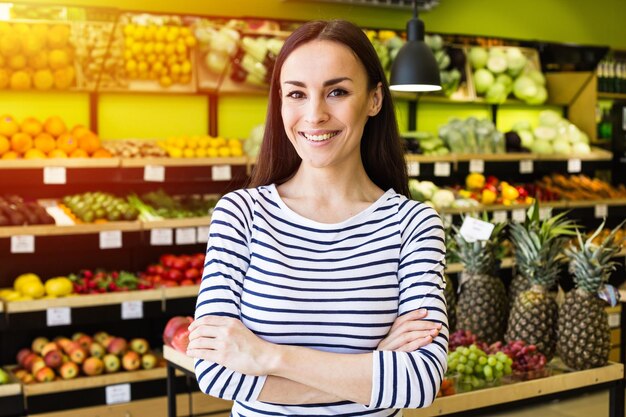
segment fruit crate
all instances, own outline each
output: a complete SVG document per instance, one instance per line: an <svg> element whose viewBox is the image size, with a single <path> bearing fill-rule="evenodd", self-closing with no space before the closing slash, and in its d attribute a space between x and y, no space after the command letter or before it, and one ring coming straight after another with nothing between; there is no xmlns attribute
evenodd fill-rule
<svg viewBox="0 0 626 417"><path fill-rule="evenodd" d="M1 368L0 372L5 372L8 379L5 383L0 384L0 417L16 416L24 414L24 403L22 386L17 378L8 370Z"/></svg>

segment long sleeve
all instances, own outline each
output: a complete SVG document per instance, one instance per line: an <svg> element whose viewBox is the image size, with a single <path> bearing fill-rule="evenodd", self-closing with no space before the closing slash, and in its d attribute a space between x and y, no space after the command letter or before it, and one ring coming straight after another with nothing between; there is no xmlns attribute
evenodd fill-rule
<svg viewBox="0 0 626 417"><path fill-rule="evenodd" d="M446 361L449 332L444 294L445 242L444 230L441 221L435 210L423 204L407 201L401 210L405 214L402 223L402 242L398 272L398 277L400 286L399 315L421 308L428 310L427 319L443 324L438 336L429 345L412 352L375 351L373 357L373 382L371 399L369 407L378 408L417 408L429 406L433 402L440 387L447 365Z"/></svg>
<svg viewBox="0 0 626 417"><path fill-rule="evenodd" d="M224 195L214 209L211 222L203 277L197 301L195 315L196 319L208 315L226 316L240 319L240 303L244 277L248 268L250 258L249 247L251 233L252 211L253 204L251 196L244 189ZM267 376L249 376L232 371L218 364L199 359L195 363L195 371L199 386L204 393L220 398L239 401L256 401Z"/></svg>

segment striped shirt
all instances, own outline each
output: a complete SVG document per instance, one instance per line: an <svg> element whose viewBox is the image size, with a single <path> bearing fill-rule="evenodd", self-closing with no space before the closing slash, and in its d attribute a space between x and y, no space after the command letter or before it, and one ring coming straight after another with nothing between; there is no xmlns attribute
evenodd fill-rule
<svg viewBox="0 0 626 417"><path fill-rule="evenodd" d="M259 337L273 343L299 346L345 354L373 352L372 395L368 406L345 401L328 404L280 405L256 401L267 377L240 374L215 363L198 359L195 363L196 376L202 391L213 396L235 400L231 416L401 416L401 408L427 407L434 400L445 372L448 334L444 288L445 246L443 224L434 209L389 190L368 208L347 220L336 224L319 223L295 213L281 199L274 185L230 192L219 201L212 215L205 267L194 316L219 315L237 318ZM421 308L428 309L427 320L442 323L442 330L431 344L412 352L376 351L376 347L387 334L397 316Z"/></svg>

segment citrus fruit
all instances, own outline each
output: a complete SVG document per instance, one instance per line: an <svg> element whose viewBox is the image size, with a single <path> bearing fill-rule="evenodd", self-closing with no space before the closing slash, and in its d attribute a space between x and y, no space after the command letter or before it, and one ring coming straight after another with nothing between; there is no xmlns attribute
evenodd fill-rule
<svg viewBox="0 0 626 417"><path fill-rule="evenodd" d="M57 137L68 131L64 122L60 117L56 116L50 116L44 123L44 130L48 133L54 137Z"/></svg>
<svg viewBox="0 0 626 417"><path fill-rule="evenodd" d="M91 154L97 150L100 146L100 140L97 135L91 132L87 131L87 132L78 137L78 144L79 148L85 151L86 153Z"/></svg>
<svg viewBox="0 0 626 417"><path fill-rule="evenodd" d="M20 126L20 130L24 133L26 133L34 137L41 133L43 129L42 124L36 119L32 117L28 117L22 122Z"/></svg>
<svg viewBox="0 0 626 417"><path fill-rule="evenodd" d="M40 280L34 281L36 280L25 281L21 286L20 292L26 297L31 297L35 299L43 297L45 294L45 288L43 284L42 284Z"/></svg>
<svg viewBox="0 0 626 417"><path fill-rule="evenodd" d="M10 150L11 146L10 142L7 137L0 135L0 155L2 155L8 151Z"/></svg>
<svg viewBox="0 0 626 417"><path fill-rule="evenodd" d="M10 80L10 85L11 89L18 90L28 90L31 86L31 77L29 73L23 70L19 70L12 73Z"/></svg>
<svg viewBox="0 0 626 417"><path fill-rule="evenodd" d="M24 153L24 159L46 159L47 157L46 153L45 153L38 149L32 148L31 148Z"/></svg>
<svg viewBox="0 0 626 417"><path fill-rule="evenodd" d="M88 158L89 156L89 154L84 150L80 148L77 148L69 154L69 157L72 158Z"/></svg>
<svg viewBox="0 0 626 417"><path fill-rule="evenodd" d="M66 152L60 149L54 149L48 153L48 158L68 158L68 156Z"/></svg>
<svg viewBox="0 0 626 417"><path fill-rule="evenodd" d="M14 151L18 153L24 153L32 148L33 142L32 137L28 134L22 132L18 132L11 137L11 146Z"/></svg>
<svg viewBox="0 0 626 417"><path fill-rule="evenodd" d="M54 138L49 134L44 132L37 135L34 140L34 147L42 152L48 154L56 148L56 142Z"/></svg>
<svg viewBox="0 0 626 417"><path fill-rule="evenodd" d="M56 143L56 148L63 150L66 154L70 155L72 152L78 148L78 143L74 136L68 133L63 133L57 138Z"/></svg>
<svg viewBox="0 0 626 417"><path fill-rule="evenodd" d="M21 292L21 287L27 282L32 281L36 281L41 283L41 280L39 276L33 273L27 273L19 275L13 282L13 287L16 291Z"/></svg>
<svg viewBox="0 0 626 417"><path fill-rule="evenodd" d="M60 297L65 296L73 292L73 285L71 281L66 277L54 277L56 278L51 278L46 281L44 286L45 290L48 295Z"/></svg>
<svg viewBox="0 0 626 417"><path fill-rule="evenodd" d="M4 153L1 158L4 160L10 160L17 159L19 158L19 154L14 151L9 151L5 153Z"/></svg>
<svg viewBox="0 0 626 417"><path fill-rule="evenodd" d="M13 117L9 115L2 115L0 118L0 135L7 136L5 137L10 137L19 131L19 125Z"/></svg>

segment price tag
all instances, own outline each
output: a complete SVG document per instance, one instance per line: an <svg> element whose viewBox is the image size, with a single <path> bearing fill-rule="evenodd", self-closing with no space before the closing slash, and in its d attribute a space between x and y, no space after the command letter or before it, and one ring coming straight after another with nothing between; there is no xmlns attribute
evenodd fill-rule
<svg viewBox="0 0 626 417"><path fill-rule="evenodd" d="M530 174L534 172L534 165L532 160L521 160L519 163L519 172L522 174Z"/></svg>
<svg viewBox="0 0 626 417"><path fill-rule="evenodd" d="M164 182L165 178L165 167L156 165L146 165L144 168L144 181L151 182Z"/></svg>
<svg viewBox="0 0 626 417"><path fill-rule="evenodd" d="M194 244L197 242L197 233L195 227L190 227L186 228L176 228L176 245Z"/></svg>
<svg viewBox="0 0 626 417"><path fill-rule="evenodd" d="M11 253L35 253L35 239L34 235L16 235L11 237Z"/></svg>
<svg viewBox="0 0 626 417"><path fill-rule="evenodd" d="M567 169L568 173L577 173L581 172L581 170L582 164L580 159L570 159L568 160Z"/></svg>
<svg viewBox="0 0 626 417"><path fill-rule="evenodd" d="M525 221L526 217L526 210L522 209L516 209L512 211L512 220L517 223L522 223Z"/></svg>
<svg viewBox="0 0 626 417"><path fill-rule="evenodd" d="M100 249L109 249L122 248L122 232L118 230L114 230L112 231L101 231L99 234L99 243Z"/></svg>
<svg viewBox="0 0 626 417"><path fill-rule="evenodd" d="M407 168L408 176L411 177L418 177L420 174L420 166L419 162L415 161L412 161L407 163Z"/></svg>
<svg viewBox="0 0 626 417"><path fill-rule="evenodd" d="M202 243L206 244L208 240L209 232L209 227L207 226L200 226L198 227L197 228L197 243Z"/></svg>
<svg viewBox="0 0 626 417"><path fill-rule="evenodd" d="M139 300L133 300L131 301L126 301L122 302L121 307L121 317L123 320L134 319L143 319L143 301Z"/></svg>
<svg viewBox="0 0 626 417"><path fill-rule="evenodd" d="M211 176L213 181L228 181L232 179L232 171L230 165L216 165L212 167Z"/></svg>
<svg viewBox="0 0 626 417"><path fill-rule="evenodd" d="M484 160L479 160L473 159L469 161L469 172L472 173L483 173L484 171Z"/></svg>
<svg viewBox="0 0 626 417"><path fill-rule="evenodd" d="M44 184L66 184L66 167L44 167L43 174L43 180Z"/></svg>
<svg viewBox="0 0 626 417"><path fill-rule="evenodd" d="M604 218L608 216L608 206L605 204L599 204L595 206L594 211L594 217L597 218Z"/></svg>
<svg viewBox="0 0 626 417"><path fill-rule="evenodd" d="M539 216L540 220L545 220L551 217L552 215L552 208L550 207L541 207L539 210Z"/></svg>
<svg viewBox="0 0 626 417"><path fill-rule="evenodd" d="M450 163L446 162L436 162L434 166L434 175L438 177L449 177L451 172Z"/></svg>
<svg viewBox="0 0 626 417"><path fill-rule="evenodd" d="M614 313L608 315L608 319L609 327L612 328L619 328L620 326L620 314L616 313Z"/></svg>
<svg viewBox="0 0 626 417"><path fill-rule="evenodd" d="M495 210L493 213L493 222L496 223L503 223L507 221L508 219L508 212L505 210Z"/></svg>
<svg viewBox="0 0 626 417"><path fill-rule="evenodd" d="M464 239L469 242L482 241L488 240L494 228L494 224L487 222L471 217L466 217L461 227L460 232Z"/></svg>
<svg viewBox="0 0 626 417"><path fill-rule="evenodd" d="M56 326L71 325L71 307L53 307L46 309L46 316L47 326Z"/></svg>
<svg viewBox="0 0 626 417"><path fill-rule="evenodd" d="M442 217L442 222L444 227L447 228L451 226L453 221L453 216L450 214L444 214Z"/></svg>
<svg viewBox="0 0 626 417"><path fill-rule="evenodd" d="M105 387L106 403L108 405L126 403L131 401L131 388L129 382L124 384L112 385Z"/></svg>
<svg viewBox="0 0 626 417"><path fill-rule="evenodd" d="M173 230L170 228L156 228L151 230L150 237L150 244L154 246L173 245Z"/></svg>

